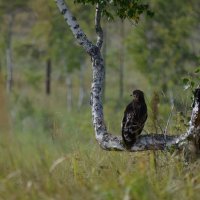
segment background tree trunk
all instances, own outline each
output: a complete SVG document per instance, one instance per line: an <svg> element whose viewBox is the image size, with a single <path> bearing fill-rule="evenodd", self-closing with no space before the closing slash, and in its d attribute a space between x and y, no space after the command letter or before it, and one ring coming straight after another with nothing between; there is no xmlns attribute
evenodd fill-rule
<svg viewBox="0 0 200 200"><path fill-rule="evenodd" d="M8 31L6 40L7 45L6 50L6 58L7 74L7 92L10 93L12 89L13 85L13 69L12 52L12 32L14 20L14 14L11 14L8 19L9 19L8 26Z"/></svg>
<svg viewBox="0 0 200 200"><path fill-rule="evenodd" d="M72 94L72 80L71 73L68 73L66 78L66 82L67 94L67 107L69 113L72 109L72 97L73 99Z"/></svg>
<svg viewBox="0 0 200 200"><path fill-rule="evenodd" d="M49 95L50 95L51 91L51 72L52 70L51 65L51 61L52 60L48 59L46 65L46 94Z"/></svg>
<svg viewBox="0 0 200 200"><path fill-rule="evenodd" d="M7 101L5 87L5 81L2 74L1 69L0 70L0 133L1 133L5 134L10 133L10 119L8 113Z"/></svg>
<svg viewBox="0 0 200 200"><path fill-rule="evenodd" d="M78 104L78 108L81 108L83 105L84 103L85 91L86 93L84 83L85 66L85 63L82 59L80 62L80 72L79 76L80 84L79 97Z"/></svg>

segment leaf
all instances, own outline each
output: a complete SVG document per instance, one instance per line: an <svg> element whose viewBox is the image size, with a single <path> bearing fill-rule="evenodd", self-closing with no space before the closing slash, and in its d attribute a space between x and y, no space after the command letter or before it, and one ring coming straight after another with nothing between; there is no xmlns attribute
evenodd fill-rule
<svg viewBox="0 0 200 200"><path fill-rule="evenodd" d="M146 14L147 12L147 16L152 17L153 17L155 13L153 11L149 10L147 10Z"/></svg>
<svg viewBox="0 0 200 200"><path fill-rule="evenodd" d="M188 78L184 78L182 79L183 83L184 84L186 84L184 85L188 84L189 80Z"/></svg>
<svg viewBox="0 0 200 200"><path fill-rule="evenodd" d="M195 73L199 73L200 71L200 66L195 69Z"/></svg>
<svg viewBox="0 0 200 200"><path fill-rule="evenodd" d="M195 82L193 81L191 81L191 87L193 88L195 84Z"/></svg>

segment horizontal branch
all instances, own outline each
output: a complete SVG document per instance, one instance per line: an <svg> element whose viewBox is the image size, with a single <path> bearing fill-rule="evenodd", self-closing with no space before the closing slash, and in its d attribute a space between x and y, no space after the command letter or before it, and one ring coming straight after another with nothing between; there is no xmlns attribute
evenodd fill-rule
<svg viewBox="0 0 200 200"><path fill-rule="evenodd" d="M138 151L155 150L164 150L168 148L173 147L178 148L177 139L180 137L178 136L172 135L156 134L140 135L137 140L135 144L129 149L126 148L124 144L121 136L115 136L109 133L107 133L101 138L97 138L97 140L102 149L110 151L127 151L134 152Z"/></svg>

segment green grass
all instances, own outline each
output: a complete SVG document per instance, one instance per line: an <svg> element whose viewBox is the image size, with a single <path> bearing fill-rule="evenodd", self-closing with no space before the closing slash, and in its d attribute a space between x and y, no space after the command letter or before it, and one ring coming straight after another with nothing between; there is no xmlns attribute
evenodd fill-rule
<svg viewBox="0 0 200 200"><path fill-rule="evenodd" d="M199 164L195 163L185 167L180 154L173 156L166 152L156 152L157 167L155 170L154 161L154 157L152 152L139 152L135 153L121 152L109 152L101 149L95 140L92 124L89 103L80 110L77 110L74 101L74 107L72 112L67 112L65 97L65 88L63 84L55 84L51 97L44 96L42 88L35 90L28 85L24 83L22 88L16 88L10 97L9 102L11 121L9 131L1 131L0 138L0 200L49 200L53 199L60 200L80 199L111 200L138 200L155 199L178 200L199 199L200 183ZM108 98L104 106L106 124L109 132L120 134L120 123L123 113L124 107L130 99L120 102L116 100L117 92L108 83L107 96ZM163 103L160 108L164 127L171 108ZM170 131L174 132L173 125L180 121L174 114L170 122ZM151 119L150 115L147 123L145 129L151 132ZM78 86L76 86L74 93L77 94ZM184 131L184 127L180 124L181 127Z"/></svg>
<svg viewBox="0 0 200 200"><path fill-rule="evenodd" d="M181 155L173 156L165 152L157 152L157 170L155 170L152 152L140 152L136 153L120 152L111 152L103 151L96 143L90 117L90 110L85 108L78 112L69 113L59 111L55 112L51 109L47 112L33 103L33 111L30 115L32 120L36 117L37 127L31 125L25 128L20 127L17 121L18 127L11 135L2 134L0 140L0 199L17 199L21 200L26 199L96 199L104 200L121 199L133 199L137 200L146 199L199 199L198 193L200 188L199 165L196 163L186 167L181 159ZM119 128L114 126L114 119L109 121L111 131ZM112 112L107 108L106 112L108 119L112 119ZM117 110L115 114L117 122L122 115ZM45 125L45 119L49 117L49 127Z"/></svg>
<svg viewBox="0 0 200 200"><path fill-rule="evenodd" d="M18 134L11 137L1 137L0 150L0 199L95 199L174 199L198 199L199 185L200 187L199 167L197 163L189 166L191 167L184 167L183 162L176 157L159 152L158 157L158 169L156 173L153 163L153 155L149 152L132 153L120 152L107 152L100 149L93 139L89 141L84 140L81 142L76 141L76 137L70 141L75 145L68 145L68 136L64 136L58 140L52 141L52 138L44 137L37 138L31 134L23 135Z"/></svg>

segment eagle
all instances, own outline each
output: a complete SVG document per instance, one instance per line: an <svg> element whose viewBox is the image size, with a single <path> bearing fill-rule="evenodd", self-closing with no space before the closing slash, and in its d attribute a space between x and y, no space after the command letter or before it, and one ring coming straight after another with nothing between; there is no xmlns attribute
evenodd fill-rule
<svg viewBox="0 0 200 200"><path fill-rule="evenodd" d="M137 138L141 133L147 119L147 108L144 97L144 93L140 90L134 90L131 96L133 96L133 100L127 106L124 112L124 116L122 122L122 136L124 143L127 148L131 148L132 145L136 142Z"/></svg>

